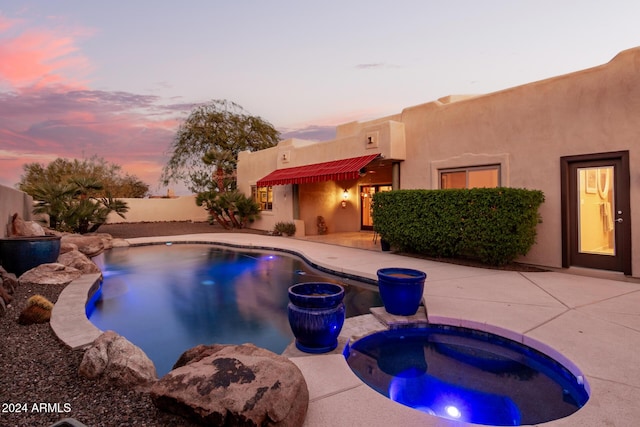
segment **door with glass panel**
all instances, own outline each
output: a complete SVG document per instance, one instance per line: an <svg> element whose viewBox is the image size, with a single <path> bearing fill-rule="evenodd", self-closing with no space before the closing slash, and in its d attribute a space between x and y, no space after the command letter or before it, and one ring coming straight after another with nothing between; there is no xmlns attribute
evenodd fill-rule
<svg viewBox="0 0 640 427"><path fill-rule="evenodd" d="M563 159L563 175L566 181L563 191L565 224L563 266L575 266L620 271L630 274L631 245L629 221L629 173L627 152L569 157Z"/></svg>
<svg viewBox="0 0 640 427"><path fill-rule="evenodd" d="M373 195L377 192L391 191L393 187L389 184L379 185L375 185L366 185L360 186L361 210L361 230L373 230L372 205Z"/></svg>

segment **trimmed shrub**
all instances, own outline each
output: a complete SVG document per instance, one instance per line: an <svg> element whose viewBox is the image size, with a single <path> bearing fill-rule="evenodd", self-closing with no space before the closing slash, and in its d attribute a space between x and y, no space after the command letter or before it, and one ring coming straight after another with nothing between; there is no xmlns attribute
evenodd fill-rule
<svg viewBox="0 0 640 427"><path fill-rule="evenodd" d="M490 265L503 265L527 253L535 242L537 225L541 220L537 209L545 201L542 191L511 188L475 188L471 189L428 190L400 190L376 193L373 199L373 219L375 228L382 238L401 250L438 257L462 257L473 258Z"/></svg>

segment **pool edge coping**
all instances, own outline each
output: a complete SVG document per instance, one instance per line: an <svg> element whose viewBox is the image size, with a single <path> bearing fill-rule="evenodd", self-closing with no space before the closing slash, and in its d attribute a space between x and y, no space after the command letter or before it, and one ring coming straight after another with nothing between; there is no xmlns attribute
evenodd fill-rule
<svg viewBox="0 0 640 427"><path fill-rule="evenodd" d="M57 338L73 350L83 349L92 344L103 332L90 322L86 314L86 305L99 290L102 282L102 273L85 274L69 283L60 293L51 313L50 325Z"/></svg>

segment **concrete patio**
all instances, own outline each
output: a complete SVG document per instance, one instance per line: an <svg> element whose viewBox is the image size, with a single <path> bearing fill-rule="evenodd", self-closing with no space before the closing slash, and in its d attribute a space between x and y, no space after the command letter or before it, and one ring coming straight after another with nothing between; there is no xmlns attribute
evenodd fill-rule
<svg viewBox="0 0 640 427"><path fill-rule="evenodd" d="M474 268L413 258L380 251L373 243L373 234L361 232L362 245L353 243L357 248L333 244L328 237L325 242L262 235L229 233L129 239L131 245L172 242L207 242L242 247L283 249L296 252L319 267L375 280L377 269L385 267L404 267L418 269L428 273L424 297L429 322L470 327L499 334L534 347L557 359L576 374L585 376L591 397L583 408L569 417L543 424L547 426L636 426L640 416L640 355L636 352L640 345L640 284L621 275L587 271L519 272ZM285 354L303 371L310 393L310 403L305 425L310 427L350 425L383 426L460 426L469 424L434 417L391 401L362 383L352 372L341 354L307 355L290 348ZM98 278L86 276L65 288L54 309L51 325L59 338L75 349L87 346L100 332L83 316L88 291ZM376 316L366 315L347 320L341 335L341 342L386 327Z"/></svg>

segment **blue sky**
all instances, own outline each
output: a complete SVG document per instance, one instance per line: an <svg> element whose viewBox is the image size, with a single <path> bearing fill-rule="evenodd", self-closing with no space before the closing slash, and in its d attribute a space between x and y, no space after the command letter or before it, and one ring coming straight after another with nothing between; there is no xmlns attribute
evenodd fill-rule
<svg viewBox="0 0 640 427"><path fill-rule="evenodd" d="M328 1L309 4L297 1L120 1L108 2L25 0L18 2L0 0L0 184L12 186L19 180L24 162L47 163L57 157L78 158L99 155L143 179L159 194L166 190L157 187L159 174L168 157L167 150L179 123L196 104L215 99L228 99L274 124L285 136L306 135L313 139L331 139L336 125L354 120L365 120L399 112L405 107L435 100L446 95L487 93L607 63L620 51L640 45L640 3L633 1L464 0L442 1Z"/></svg>

